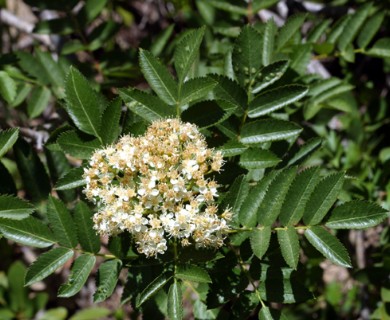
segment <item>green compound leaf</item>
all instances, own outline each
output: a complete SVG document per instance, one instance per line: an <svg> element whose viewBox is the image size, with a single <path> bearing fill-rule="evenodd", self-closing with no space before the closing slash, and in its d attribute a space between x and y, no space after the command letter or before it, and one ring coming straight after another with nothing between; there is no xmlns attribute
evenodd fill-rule
<svg viewBox="0 0 390 320"><path fill-rule="evenodd" d="M297 232L293 227L289 227L285 229L277 229L277 235L283 257L286 262L291 268L296 269L298 264L300 247L299 246L299 240Z"/></svg>
<svg viewBox="0 0 390 320"><path fill-rule="evenodd" d="M299 100L307 94L308 90L307 86L295 85L288 85L267 91L260 95L255 98L249 105L248 113L248 117L253 118L259 117L273 112Z"/></svg>
<svg viewBox="0 0 390 320"><path fill-rule="evenodd" d="M180 94L179 100L181 106L194 102L201 99L206 100L208 94L217 84L213 79L206 77L196 78L190 79L183 84Z"/></svg>
<svg viewBox="0 0 390 320"><path fill-rule="evenodd" d="M235 111L236 107L230 104L224 104L223 101L217 101L210 100L197 103L193 105L182 113L181 117L183 121L193 123L202 128L206 128L222 122L228 118Z"/></svg>
<svg viewBox="0 0 390 320"><path fill-rule="evenodd" d="M261 69L261 70L256 79L256 81L252 91L253 94L255 94L272 84L281 78L287 69L289 62L288 60L281 60L270 64Z"/></svg>
<svg viewBox="0 0 390 320"><path fill-rule="evenodd" d="M94 224L92 219L93 213L89 208L85 202L79 201L75 207L74 218L79 241L81 246L84 250L88 252L95 253L99 252L100 248L100 238L96 233L93 228Z"/></svg>
<svg viewBox="0 0 390 320"><path fill-rule="evenodd" d="M57 141L62 151L74 157L81 159L89 159L91 155L95 150L101 146L101 142L97 139L89 140L90 141L85 141L80 138L75 131L69 131L60 135Z"/></svg>
<svg viewBox="0 0 390 320"><path fill-rule="evenodd" d="M335 236L331 234L322 227L318 226L314 226L306 230L304 234L308 241L321 253L332 262L341 266L349 268L352 267L351 262L346 249L342 244Z"/></svg>
<svg viewBox="0 0 390 320"><path fill-rule="evenodd" d="M149 84L156 93L163 101L169 105L175 105L177 101L177 94L178 90L177 85L171 74L169 72L167 68L160 63L160 61L149 52L141 48L139 52L139 57L141 70L145 78Z"/></svg>
<svg viewBox="0 0 390 320"><path fill-rule="evenodd" d="M45 201L51 190L51 186L48 174L40 158L35 150L23 139L19 139L13 146L14 154L19 173L20 173L26 193L31 198L32 202L38 202Z"/></svg>
<svg viewBox="0 0 390 320"><path fill-rule="evenodd" d="M138 308L146 301L159 291L172 277L173 276L167 276L167 275L163 273L152 281L137 297L136 300L136 308Z"/></svg>
<svg viewBox="0 0 390 320"><path fill-rule="evenodd" d="M241 209L238 213L239 222L244 226L249 227L255 227L257 220L257 211L260 205L263 200L268 188L270 184L275 178L279 172L277 171L273 171L263 178L256 186L249 190L248 194L243 203Z"/></svg>
<svg viewBox="0 0 390 320"><path fill-rule="evenodd" d="M321 222L324 217L330 209L337 199L338 195L342 188L344 180L344 174L342 171L341 173L331 174L325 177L317 184L308 201L306 205L305 210L303 217L303 220L306 225L315 225Z"/></svg>
<svg viewBox="0 0 390 320"><path fill-rule="evenodd" d="M9 195L0 195L0 218L3 218L15 220L20 220L28 217L35 210L33 206L28 202L16 197Z"/></svg>
<svg viewBox="0 0 390 320"><path fill-rule="evenodd" d="M146 120L150 122L157 120L174 116L175 110L162 101L162 100L155 96L139 90L135 89L120 89L119 93L121 97L129 108L132 111Z"/></svg>
<svg viewBox="0 0 390 320"><path fill-rule="evenodd" d="M323 141L320 137L316 137L309 140L302 145L299 149L291 158L288 162L287 166L300 164L302 163L315 151L319 148L321 147Z"/></svg>
<svg viewBox="0 0 390 320"><path fill-rule="evenodd" d="M372 3L367 3L369 4L364 5L353 14L350 20L346 24L344 29L339 38L338 43L338 47L340 51L344 51L348 45L352 43L358 32L360 28L363 24L367 17L372 6Z"/></svg>
<svg viewBox="0 0 390 320"><path fill-rule="evenodd" d="M62 266L71 258L72 258L74 253L73 250L61 247L57 247L59 248L54 248L49 251L44 253L40 255L37 259L28 269L25 279L25 285L27 286L42 280L51 274L56 270Z"/></svg>
<svg viewBox="0 0 390 320"><path fill-rule="evenodd" d="M102 116L102 119L104 119L104 125L101 126L101 136L105 145L113 143L117 140L120 133L120 122L122 101L118 98L109 103Z"/></svg>
<svg viewBox="0 0 390 320"><path fill-rule="evenodd" d="M0 219L0 231L3 235L5 237L11 240L24 245L40 248L45 248L53 245L56 241L53 234L45 224L39 220L33 217L29 217L22 220Z"/></svg>
<svg viewBox="0 0 390 320"><path fill-rule="evenodd" d="M269 308L264 306L260 311L258 315L259 319L260 320L288 320L288 318L283 314L282 314L280 310L270 309Z"/></svg>
<svg viewBox="0 0 390 320"><path fill-rule="evenodd" d="M184 265L178 265L175 273L175 277L179 279L191 281L196 282L207 283L211 283L212 281L207 271L195 265L186 264Z"/></svg>
<svg viewBox="0 0 390 320"><path fill-rule="evenodd" d="M302 26L307 15L305 14L300 13L290 16L279 32L276 41L276 50L279 51L296 33L301 27Z"/></svg>
<svg viewBox="0 0 390 320"><path fill-rule="evenodd" d="M367 51L367 54L371 56L382 58L390 58L390 38L383 38L378 40L377 40L373 47Z"/></svg>
<svg viewBox="0 0 390 320"><path fill-rule="evenodd" d="M389 212L375 203L364 201L357 200L353 201L347 202L335 208L331 213L329 220L327 221L326 226L332 229L363 229L375 226L380 223L386 218L389 217Z"/></svg>
<svg viewBox="0 0 390 320"><path fill-rule="evenodd" d="M49 52L45 52L35 49L36 58L40 63L40 65L44 68L47 75L50 83L55 87L59 87L63 88L64 86L64 81L65 75L62 69L59 64L55 61Z"/></svg>
<svg viewBox="0 0 390 320"><path fill-rule="evenodd" d="M251 248L254 254L261 260L262 258L266 252L269 246L271 237L271 227L263 227L260 229L256 229L250 233L250 242Z"/></svg>
<svg viewBox="0 0 390 320"><path fill-rule="evenodd" d="M51 228L53 231L59 244L67 247L72 248L76 247L78 243L77 237L75 231L75 225L71 216L68 210L63 202L49 195L47 210L47 215Z"/></svg>
<svg viewBox="0 0 390 320"><path fill-rule="evenodd" d="M223 208L231 208L231 212L233 213L231 225L238 226L238 214L244 201L248 194L249 190L249 184L247 180L245 175L239 175L235 180L229 189L226 195L223 199Z"/></svg>
<svg viewBox="0 0 390 320"><path fill-rule="evenodd" d="M46 87L41 86L43 87L37 87L33 88L27 107L28 114L30 118L34 118L40 115L47 107L49 103L51 97L51 93L49 89Z"/></svg>
<svg viewBox="0 0 390 320"><path fill-rule="evenodd" d="M230 157L242 154L243 153L248 149L248 146L246 146L239 142L234 140L229 140L229 141L219 148L217 149L220 151L221 151L224 157Z"/></svg>
<svg viewBox="0 0 390 320"><path fill-rule="evenodd" d="M177 43L174 55L174 63L175 69L178 75L179 81L182 84L195 60L198 55L200 46L205 32L205 27L200 28L192 31L190 31Z"/></svg>
<svg viewBox="0 0 390 320"><path fill-rule="evenodd" d="M96 261L96 257L88 254L82 254L75 260L71 268L71 272L67 282L61 286L58 293L58 297L70 297L76 294L81 290L92 270L94 266Z"/></svg>
<svg viewBox="0 0 390 320"><path fill-rule="evenodd" d="M243 168L248 169L262 169L275 166L277 164L281 161L274 153L268 150L264 149L249 149L244 152L240 157L239 163Z"/></svg>
<svg viewBox="0 0 390 320"><path fill-rule="evenodd" d="M246 87L252 84L260 68L262 60L259 57L259 53L262 52L262 47L261 36L252 26L247 25L242 28L240 35L237 38L234 45L233 54L233 61L234 71L239 82L241 86Z"/></svg>
<svg viewBox="0 0 390 320"><path fill-rule="evenodd" d="M331 30L328 35L326 40L327 42L328 43L335 44L343 32L346 26L350 19L351 19L352 15L345 15L342 17L336 22Z"/></svg>
<svg viewBox="0 0 390 320"><path fill-rule="evenodd" d="M71 320L87 320L104 319L108 319L111 313L112 313L109 309L102 307L89 307L89 308L76 312L73 316L68 319ZM56 320L57 318L55 319L46 319L49 320Z"/></svg>
<svg viewBox="0 0 390 320"><path fill-rule="evenodd" d="M179 320L183 319L183 313L182 296L182 292L180 282L179 282L175 279L173 283L170 287L168 293L168 298L167 307L168 315L169 319L174 320Z"/></svg>
<svg viewBox="0 0 390 320"><path fill-rule="evenodd" d="M295 167L290 167L282 171L274 178L270 184L261 204L258 209L257 214L257 221L260 225L265 226L271 226L275 221L281 211L282 205L291 184L296 174L297 168Z"/></svg>
<svg viewBox="0 0 390 320"><path fill-rule="evenodd" d="M56 190L66 190L73 189L78 187L83 186L86 184L86 180L82 177L84 170L83 172L83 167L77 167L79 168L74 168L65 173L62 177L59 178L55 187Z"/></svg>
<svg viewBox="0 0 390 320"><path fill-rule="evenodd" d="M9 76L7 72L3 71L0 71L0 93L1 95L8 104L11 104L14 100L16 96L16 90L17 88L15 83L13 79Z"/></svg>
<svg viewBox="0 0 390 320"><path fill-rule="evenodd" d="M248 100L247 95L245 91L236 81L229 78L225 76L219 75L210 75L211 78L218 82L213 91L216 99L224 100L233 104L241 109L246 109L247 101Z"/></svg>
<svg viewBox="0 0 390 320"><path fill-rule="evenodd" d="M316 185L319 179L319 167L312 167L301 172L297 175L291 185L283 203L283 204L279 218L281 222L284 226L290 225L294 225L299 222L303 215L305 210L306 204Z"/></svg>
<svg viewBox="0 0 390 320"><path fill-rule="evenodd" d="M10 150L17 140L19 135L19 129L17 128L11 128L11 129L0 131L0 158Z"/></svg>
<svg viewBox="0 0 390 320"><path fill-rule="evenodd" d="M279 268L273 265L261 264L261 272L259 289L261 297L264 301L284 303L295 303L305 301L314 297L307 289L302 282L302 276L299 272L287 267Z"/></svg>
<svg viewBox="0 0 390 320"><path fill-rule="evenodd" d="M385 17L386 13L385 11L379 11L367 20L361 31L359 34L357 39L357 43L359 48L365 48L371 41L377 33L380 28Z"/></svg>
<svg viewBox="0 0 390 320"><path fill-rule="evenodd" d="M294 123L286 121L273 119L264 119L245 124L242 129L241 133L240 142L247 144L261 143L273 141L284 140L292 138L298 136L303 129Z"/></svg>
<svg viewBox="0 0 390 320"><path fill-rule="evenodd" d="M274 41L276 34L277 30L277 26L274 20L271 18L266 22L263 36L262 41L262 64L265 66L269 65L272 59L273 52L274 48Z"/></svg>
<svg viewBox="0 0 390 320"><path fill-rule="evenodd" d="M93 299L94 303L102 302L112 295L117 283L122 266L122 262L117 259L113 259L115 260L110 260L102 263L99 267L96 280L96 284L97 288L94 294Z"/></svg>
<svg viewBox="0 0 390 320"><path fill-rule="evenodd" d="M101 116L105 106L103 99L99 97L98 93L93 89L85 77L75 68L71 67L65 82L66 104L66 108L75 125L82 131L92 135L100 139Z"/></svg>

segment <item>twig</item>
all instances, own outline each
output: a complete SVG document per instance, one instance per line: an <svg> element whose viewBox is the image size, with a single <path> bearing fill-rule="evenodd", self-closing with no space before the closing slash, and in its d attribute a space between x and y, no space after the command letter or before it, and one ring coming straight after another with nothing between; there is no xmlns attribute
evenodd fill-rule
<svg viewBox="0 0 390 320"><path fill-rule="evenodd" d="M0 22L12 27L13 27L20 31L30 35L30 36L39 41L50 48L50 49L54 49L54 47L48 35L41 35L35 34L33 33L34 25L28 22L24 21L9 11L5 9L1 9L0 12Z"/></svg>

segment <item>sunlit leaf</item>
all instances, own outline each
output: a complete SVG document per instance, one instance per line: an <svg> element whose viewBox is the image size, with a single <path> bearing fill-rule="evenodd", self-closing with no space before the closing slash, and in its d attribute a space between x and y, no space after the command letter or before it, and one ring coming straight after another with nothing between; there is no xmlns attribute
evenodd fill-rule
<svg viewBox="0 0 390 320"><path fill-rule="evenodd" d="M28 202L16 197L9 195L0 195L0 218L3 218L15 220L20 220L28 217L34 211L34 207Z"/></svg>
<svg viewBox="0 0 390 320"><path fill-rule="evenodd" d="M322 227L318 226L314 226L305 230L304 234L308 241L320 252L327 258L334 263L347 268L352 267L351 262L346 249L341 243L335 236L331 234Z"/></svg>
<svg viewBox="0 0 390 320"><path fill-rule="evenodd" d="M178 75L179 81L181 83L183 82L187 75L199 52L199 48L203 38L205 31L205 27L201 27L201 28L194 30L188 32L176 45L174 56L174 61L175 69Z"/></svg>
<svg viewBox="0 0 390 320"><path fill-rule="evenodd" d="M19 133L19 129L17 128L11 128L7 130L0 131L0 158L10 150L17 140L18 138Z"/></svg>
<svg viewBox="0 0 390 320"><path fill-rule="evenodd" d="M306 204L305 211L303 216L303 220L306 225L315 225L321 222L324 217L329 210L335 202L343 185L344 179L344 174L342 171L341 173L331 174L323 178L316 186L309 199Z"/></svg>
<svg viewBox="0 0 390 320"><path fill-rule="evenodd" d="M139 54L140 66L142 72L149 84L159 97L166 103L170 105L175 105L177 100L177 85L172 76L166 68L166 67L162 65L160 61L149 52L140 48Z"/></svg>
<svg viewBox="0 0 390 320"><path fill-rule="evenodd" d="M281 120L273 119L265 119L252 122L245 124L242 128L241 134L240 141L245 144L250 144L268 142L288 139L296 136L303 130L297 124L290 122Z"/></svg>
<svg viewBox="0 0 390 320"><path fill-rule="evenodd" d="M48 247L52 245L56 242L54 236L47 226L42 222L36 218L32 217L29 217L22 220L0 219L0 232L7 238L23 245L35 247L42 248Z"/></svg>
<svg viewBox="0 0 390 320"><path fill-rule="evenodd" d="M42 280L51 274L66 263L74 254L73 250L61 247L57 247L59 248L54 248L49 251L44 253L40 255L37 259L29 268L26 275L25 280L25 285L30 285L34 283Z"/></svg>
<svg viewBox="0 0 390 320"><path fill-rule="evenodd" d="M385 218L389 217L389 212L378 205L372 202L360 201L353 201L347 202L337 207L332 211L329 219L326 224L326 226L332 229L363 229L367 228L372 227L382 222Z"/></svg>
<svg viewBox="0 0 390 320"><path fill-rule="evenodd" d="M75 231L75 225L69 211L68 210L65 205L62 201L51 196L49 196L47 210L47 216L51 227L59 243L59 244L72 248L76 247L77 243L78 243L77 238Z"/></svg>
<svg viewBox="0 0 390 320"><path fill-rule="evenodd" d="M118 281L119 276L121 269L122 263L120 260L114 259L102 263L99 268L97 274L96 281L97 287L93 297L94 303L102 302L112 295Z"/></svg>
<svg viewBox="0 0 390 320"><path fill-rule="evenodd" d="M68 281L59 288L58 297L70 297L78 293L81 289L85 283L93 268L95 264L96 258L95 256L87 254L82 254L75 260L71 268L71 271L69 276Z"/></svg>

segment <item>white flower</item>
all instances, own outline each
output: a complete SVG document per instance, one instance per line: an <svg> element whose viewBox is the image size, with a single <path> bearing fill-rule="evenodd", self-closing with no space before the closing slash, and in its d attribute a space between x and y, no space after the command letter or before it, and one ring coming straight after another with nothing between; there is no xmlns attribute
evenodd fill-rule
<svg viewBox="0 0 390 320"><path fill-rule="evenodd" d="M84 177L86 184L84 191L87 198L99 206L99 210L94 216L95 229L102 235L114 236L126 230L132 234L139 252L149 257L164 253L168 248L168 240L172 238L177 239L184 247L194 243L196 247L208 247L217 248L223 245L223 240L228 229L226 220L232 216L228 209L224 211L222 219L217 214L216 197L218 197L217 184L205 178L206 174L219 170L223 162L221 153L208 149L205 140L195 125L180 122L177 118L153 122L143 137L123 136L116 144L101 150L96 150L89 163L89 168L84 169Z"/></svg>

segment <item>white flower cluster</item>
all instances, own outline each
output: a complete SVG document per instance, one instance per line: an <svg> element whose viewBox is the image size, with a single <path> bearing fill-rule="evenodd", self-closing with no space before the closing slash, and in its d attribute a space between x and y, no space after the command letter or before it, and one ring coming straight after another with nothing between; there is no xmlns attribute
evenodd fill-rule
<svg viewBox="0 0 390 320"><path fill-rule="evenodd" d="M142 137L123 136L117 144L95 151L84 173L84 177L87 183L84 190L86 197L99 206L99 212L94 215L95 229L102 235L112 236L127 230L133 235L138 251L149 257L164 253L167 249L168 239L175 238L184 246L194 243L196 247L210 247L217 248L222 246L228 227L227 223L231 217L231 213L228 209L220 216L216 215L218 210L214 199L218 197L216 181L204 178L210 172L219 171L223 163L221 153L208 148L204 138L195 125L184 123L177 119L166 119L153 122Z"/></svg>

